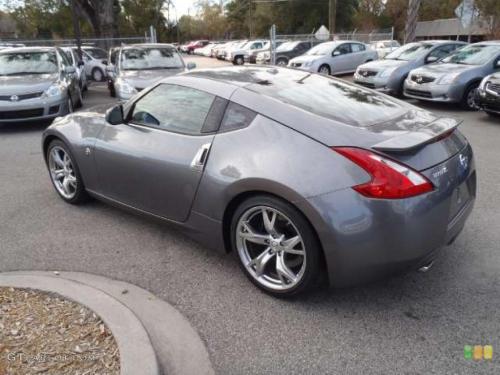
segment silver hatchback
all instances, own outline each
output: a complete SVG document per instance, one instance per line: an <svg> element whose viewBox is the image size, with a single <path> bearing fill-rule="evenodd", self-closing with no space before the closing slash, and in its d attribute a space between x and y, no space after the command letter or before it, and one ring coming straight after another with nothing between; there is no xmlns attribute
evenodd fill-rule
<svg viewBox="0 0 500 375"><path fill-rule="evenodd" d="M63 51L54 47L28 47L24 48L6 49L0 52L0 122L18 122L32 120L46 120L65 115L82 104L82 97L75 68L71 65Z"/></svg>

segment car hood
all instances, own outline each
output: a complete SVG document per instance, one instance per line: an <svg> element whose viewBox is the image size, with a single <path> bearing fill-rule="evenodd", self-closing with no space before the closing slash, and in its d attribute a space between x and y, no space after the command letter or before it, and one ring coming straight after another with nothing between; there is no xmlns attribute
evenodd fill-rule
<svg viewBox="0 0 500 375"><path fill-rule="evenodd" d="M470 70L476 68L476 66L466 65L461 64L443 63L438 63L436 64L432 64L424 66L414 70L412 73L425 75L429 75L433 77L437 77L442 76L448 74L455 74Z"/></svg>
<svg viewBox="0 0 500 375"><path fill-rule="evenodd" d="M119 78L126 80L128 83L134 87L142 89L152 85L164 78L169 77L183 72L186 70L183 68L176 69L172 69L150 70L125 70L120 72Z"/></svg>
<svg viewBox="0 0 500 375"><path fill-rule="evenodd" d="M0 95L19 95L28 93L43 92L53 83L58 80L58 74L34 74L30 75L10 76L0 76Z"/></svg>
<svg viewBox="0 0 500 375"><path fill-rule="evenodd" d="M373 70L374 71L380 71L391 68L398 68L400 67L408 64L408 61L396 60L391 60L381 59L383 60L378 60L370 62L360 65L360 68Z"/></svg>

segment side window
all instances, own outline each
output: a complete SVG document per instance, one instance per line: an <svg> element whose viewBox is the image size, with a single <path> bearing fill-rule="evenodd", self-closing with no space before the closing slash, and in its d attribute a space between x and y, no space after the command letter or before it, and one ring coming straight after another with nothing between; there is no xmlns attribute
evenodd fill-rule
<svg viewBox="0 0 500 375"><path fill-rule="evenodd" d="M361 44L357 43L351 43L351 49L353 53L365 51L365 46Z"/></svg>
<svg viewBox="0 0 500 375"><path fill-rule="evenodd" d="M176 85L160 84L135 103L130 120L133 123L149 126L179 133L197 135L201 133L205 120L215 98L213 95L191 88Z"/></svg>
<svg viewBox="0 0 500 375"><path fill-rule="evenodd" d="M258 43L254 43L251 48L252 49L261 49L263 46L261 42L256 42Z"/></svg>
<svg viewBox="0 0 500 375"><path fill-rule="evenodd" d="M346 43L339 46L335 49L334 53L337 51L342 55L351 53L350 43Z"/></svg>
<svg viewBox="0 0 500 375"><path fill-rule="evenodd" d="M61 58L62 64L64 66L70 66L71 64L65 52L58 50L58 52Z"/></svg>
<svg viewBox="0 0 500 375"><path fill-rule="evenodd" d="M220 131L225 132L229 131L243 128L249 125L253 121L256 116L256 113L249 109L238 104L231 102L228 106L221 125Z"/></svg>

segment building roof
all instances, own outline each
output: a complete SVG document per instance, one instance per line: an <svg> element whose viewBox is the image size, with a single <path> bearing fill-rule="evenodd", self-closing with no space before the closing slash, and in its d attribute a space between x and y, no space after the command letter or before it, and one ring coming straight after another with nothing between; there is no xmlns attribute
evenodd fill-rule
<svg viewBox="0 0 500 375"><path fill-rule="evenodd" d="M469 28L464 28L458 18L452 18L450 19L442 19L431 21L422 21L417 23L416 33L416 37L434 37L456 35L469 35ZM471 35L485 35L490 33L491 20L482 18L484 19L479 19L473 23L471 30Z"/></svg>

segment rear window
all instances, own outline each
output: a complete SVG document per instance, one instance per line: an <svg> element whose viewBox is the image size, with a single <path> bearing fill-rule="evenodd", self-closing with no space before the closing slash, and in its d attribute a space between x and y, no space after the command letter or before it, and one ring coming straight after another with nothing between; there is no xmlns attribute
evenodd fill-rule
<svg viewBox="0 0 500 375"><path fill-rule="evenodd" d="M247 86L249 90L262 94L320 116L354 126L366 127L379 122L403 115L407 110L391 98L349 83L316 74L311 74L288 70L281 70L273 74L254 74L254 79L259 80L264 83Z"/></svg>

